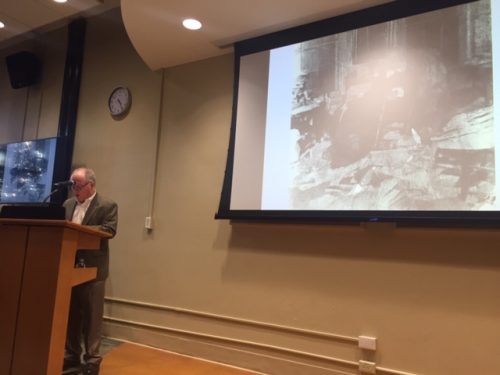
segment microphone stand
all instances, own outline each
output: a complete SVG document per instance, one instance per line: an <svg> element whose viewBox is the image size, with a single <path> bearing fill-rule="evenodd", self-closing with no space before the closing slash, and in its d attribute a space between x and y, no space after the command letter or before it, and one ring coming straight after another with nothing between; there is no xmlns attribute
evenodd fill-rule
<svg viewBox="0 0 500 375"><path fill-rule="evenodd" d="M48 199L57 192L60 191L60 188L58 187L56 188L52 191L51 191L49 195L48 195L43 199L42 203L47 203Z"/></svg>
<svg viewBox="0 0 500 375"><path fill-rule="evenodd" d="M50 192L50 194L43 199L42 203L46 203L51 196L57 192L62 190L62 188L69 187L74 185L74 181L70 180L69 181L59 182L54 184L55 188L55 189Z"/></svg>

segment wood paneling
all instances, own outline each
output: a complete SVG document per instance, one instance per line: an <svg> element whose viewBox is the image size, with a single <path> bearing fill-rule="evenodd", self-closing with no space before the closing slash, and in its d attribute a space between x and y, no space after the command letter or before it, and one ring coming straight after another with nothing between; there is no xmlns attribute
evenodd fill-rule
<svg viewBox="0 0 500 375"><path fill-rule="evenodd" d="M0 237L2 240L0 247L0 253L2 260L0 263L0 374L8 374L10 370L11 359L14 342L18 309L25 255L25 247L27 232L27 228L18 226L4 226L0 225Z"/></svg>

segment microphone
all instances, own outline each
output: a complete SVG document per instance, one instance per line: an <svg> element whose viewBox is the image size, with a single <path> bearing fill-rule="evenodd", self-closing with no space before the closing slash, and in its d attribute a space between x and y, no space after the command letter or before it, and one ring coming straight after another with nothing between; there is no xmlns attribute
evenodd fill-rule
<svg viewBox="0 0 500 375"><path fill-rule="evenodd" d="M71 187L75 184L73 180L69 180L67 181L63 181L55 183L54 186L57 188L67 187Z"/></svg>
<svg viewBox="0 0 500 375"><path fill-rule="evenodd" d="M73 180L70 180L66 181L61 181L53 184L55 188L50 192L50 194L45 197L42 202L45 203L50 199L50 197L60 190L65 187L71 187L75 184Z"/></svg>

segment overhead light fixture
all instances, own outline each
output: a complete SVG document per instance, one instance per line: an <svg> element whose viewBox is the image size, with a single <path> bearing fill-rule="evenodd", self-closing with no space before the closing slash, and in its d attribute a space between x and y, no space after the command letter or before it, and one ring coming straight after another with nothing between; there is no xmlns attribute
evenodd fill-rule
<svg viewBox="0 0 500 375"><path fill-rule="evenodd" d="M52 0L55 2L60 3L64 3L68 1L66 0Z"/></svg>
<svg viewBox="0 0 500 375"><path fill-rule="evenodd" d="M0 29L5 27L5 24L4 23L0 21Z"/></svg>
<svg viewBox="0 0 500 375"><path fill-rule="evenodd" d="M194 19L188 18L190 19L184 19L182 22L183 26L188 29L191 30L197 30L201 29L202 25L201 22L195 19Z"/></svg>

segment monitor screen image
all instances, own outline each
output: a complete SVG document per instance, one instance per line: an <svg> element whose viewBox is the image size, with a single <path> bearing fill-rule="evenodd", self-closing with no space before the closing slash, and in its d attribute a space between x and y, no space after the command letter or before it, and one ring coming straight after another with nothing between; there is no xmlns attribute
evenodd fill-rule
<svg viewBox="0 0 500 375"><path fill-rule="evenodd" d="M500 107L495 100L500 92L500 71L495 74L500 48L498 26L492 21L498 11L489 0L474 1L435 1L436 8L421 11L418 1L395 2L291 30L243 42L236 46L236 80L229 154L218 218L281 218L380 220L500 220L500 172L496 171L500 153L500 125L494 121ZM388 20L382 20L380 14L387 14ZM415 14L404 14L404 7Z"/></svg>
<svg viewBox="0 0 500 375"><path fill-rule="evenodd" d="M57 142L57 138L42 139L12 143L0 146L0 184L1 190L0 203L35 203L42 202L46 196L50 194L52 186Z"/></svg>

